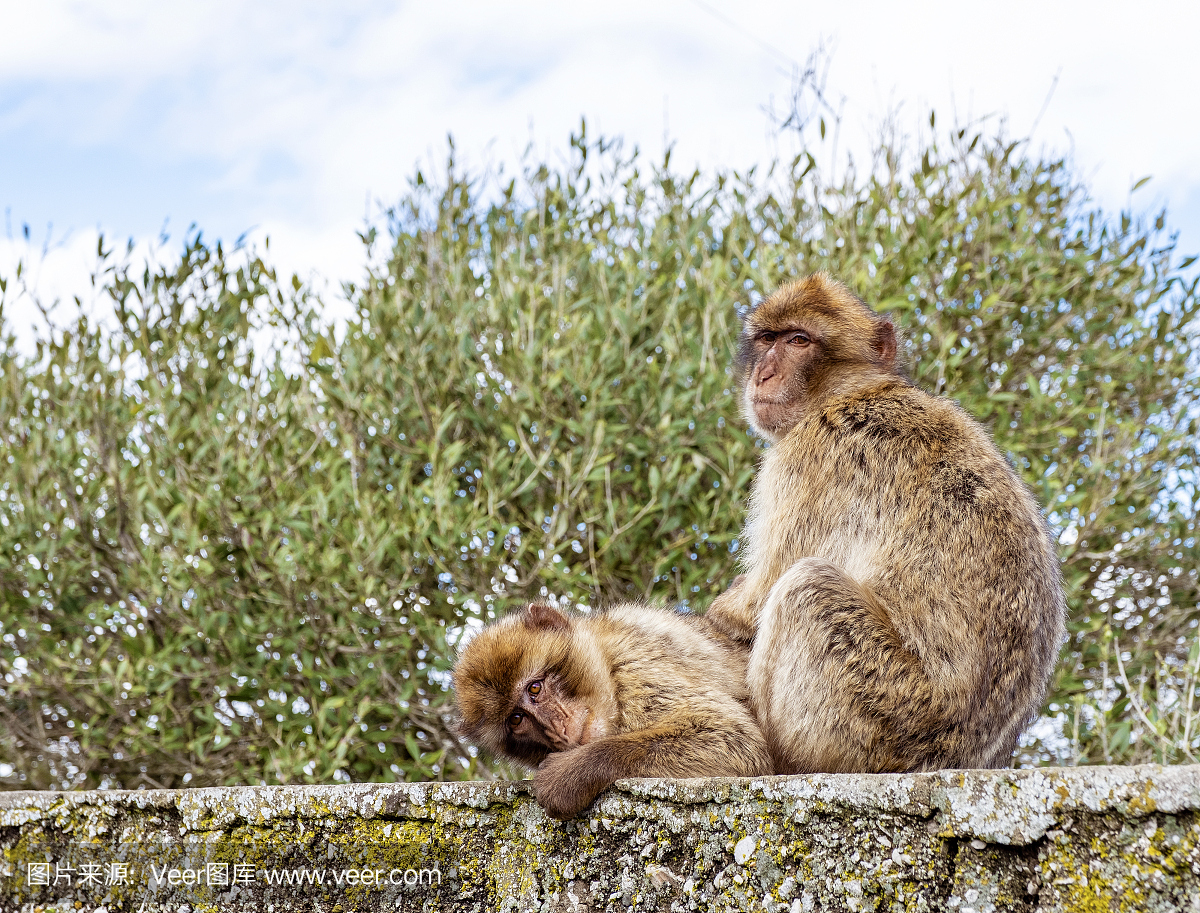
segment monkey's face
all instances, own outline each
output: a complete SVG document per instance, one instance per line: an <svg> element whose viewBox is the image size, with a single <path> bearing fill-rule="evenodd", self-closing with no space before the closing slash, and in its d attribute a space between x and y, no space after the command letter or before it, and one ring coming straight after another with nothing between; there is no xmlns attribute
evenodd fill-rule
<svg viewBox="0 0 1200 913"><path fill-rule="evenodd" d="M809 403L841 378L893 371L896 347L892 323L876 314L844 286L821 272L782 288L760 303L747 317L737 352L737 372L742 388L742 411L748 423L772 444L787 434L798 422Z"/></svg>
<svg viewBox="0 0 1200 913"><path fill-rule="evenodd" d="M535 767L550 753L574 748L605 732L604 682L608 680L604 666L591 639L576 620L548 606L536 604L485 628L466 646L455 667L454 683L464 734L486 748Z"/></svg>
<svg viewBox="0 0 1200 913"><path fill-rule="evenodd" d="M585 743L594 736L588 725L593 713L589 701L570 692L557 673L535 673L533 680L523 684L513 702L513 709L506 720L506 751L514 756L569 750Z"/></svg>
<svg viewBox="0 0 1200 913"><path fill-rule="evenodd" d="M811 373L821 351L821 343L816 326L792 320L788 325L772 327L749 327L742 345L747 349L743 393L743 410L748 422L764 437L773 442L784 436L800 419Z"/></svg>

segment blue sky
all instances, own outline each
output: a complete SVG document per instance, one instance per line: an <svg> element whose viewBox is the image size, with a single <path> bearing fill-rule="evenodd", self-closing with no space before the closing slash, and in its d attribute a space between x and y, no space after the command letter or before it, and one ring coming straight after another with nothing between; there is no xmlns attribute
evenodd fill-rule
<svg viewBox="0 0 1200 913"><path fill-rule="evenodd" d="M988 115L1006 118L1012 135L1032 134L1035 145L1071 155L1101 206L1150 212L1165 204L1185 250L1200 252L1200 57L1193 46L1200 18L1193 3L1161 3L1142 8L1102 3L918 4L683 0L595 5L552 3L275 3L72 2L0 0L0 211L0 276L24 258L43 299L84 293L98 229L113 239L150 243L166 225L176 242L193 221L210 237L271 236L272 259L282 268L337 281L357 276L364 260L355 233L379 207L398 200L415 168L441 165L452 133L462 159L473 166L515 161L529 142L550 156L565 148L569 132L586 116L590 132L621 136L658 158L668 137L680 166L744 167L782 152L763 109L787 100L790 62L802 64L821 43L830 50L827 90L842 102L841 147L864 159L889 111L902 129L916 131L934 107L942 124ZM22 336L34 318L32 307L14 304L7 319ZM1146 174L1154 179L1131 197L1130 187Z"/></svg>

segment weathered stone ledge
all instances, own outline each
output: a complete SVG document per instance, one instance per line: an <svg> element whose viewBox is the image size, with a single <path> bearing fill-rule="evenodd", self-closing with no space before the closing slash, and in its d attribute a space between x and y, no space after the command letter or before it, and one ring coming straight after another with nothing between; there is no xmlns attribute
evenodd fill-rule
<svg viewBox="0 0 1200 913"><path fill-rule="evenodd" d="M905 910L1004 911L1200 910L1200 767L1143 767L1020 771L952 771L915 775L832 775L744 780L622 781L575 822L549 820L521 783L377 784L127 792L0 792L0 910L160 911L545 910Z"/></svg>

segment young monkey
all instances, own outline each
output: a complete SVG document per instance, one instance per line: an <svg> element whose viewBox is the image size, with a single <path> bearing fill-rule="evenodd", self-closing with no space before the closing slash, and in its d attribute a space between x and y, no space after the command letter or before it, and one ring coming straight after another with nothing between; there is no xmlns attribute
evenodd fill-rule
<svg viewBox="0 0 1200 913"><path fill-rule="evenodd" d="M762 733L747 708L746 671L747 651L716 631L704 618L638 604L620 604L589 615L569 614L537 602L484 628L465 646L454 669L454 683L463 734L490 751L537 769L532 786L539 802L552 816L564 819L577 815L614 781L629 777L755 776L772 773L772 761Z"/></svg>

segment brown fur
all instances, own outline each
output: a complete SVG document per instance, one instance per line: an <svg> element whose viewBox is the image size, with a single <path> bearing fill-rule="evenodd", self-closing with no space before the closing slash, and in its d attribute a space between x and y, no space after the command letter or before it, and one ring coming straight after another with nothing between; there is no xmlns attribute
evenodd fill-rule
<svg viewBox="0 0 1200 913"><path fill-rule="evenodd" d="M586 808L602 790L624 777L753 776L773 772L767 745L747 706L746 650L713 628L704 618L636 604L621 604L591 615L569 615L536 603L485 628L464 647L453 672L462 733L490 751L539 768L533 784L538 800L554 816L568 819Z"/></svg>
<svg viewBox="0 0 1200 913"><path fill-rule="evenodd" d="M777 772L930 770L947 767L1006 767L1020 733L1038 709L1063 635L1064 599L1056 552L1036 503L982 428L954 404L913 387L896 369L893 326L826 274L817 274L774 293L748 315L737 356L745 416L771 442L752 487L744 537L744 577L714 601L706 616L732 636L754 641L747 674L753 708L775 755Z"/></svg>

